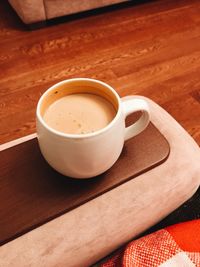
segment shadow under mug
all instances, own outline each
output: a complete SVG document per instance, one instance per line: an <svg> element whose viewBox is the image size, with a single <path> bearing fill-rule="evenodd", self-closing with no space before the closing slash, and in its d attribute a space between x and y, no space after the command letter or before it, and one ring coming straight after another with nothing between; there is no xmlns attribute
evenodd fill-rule
<svg viewBox="0 0 200 267"><path fill-rule="evenodd" d="M102 81L86 78L75 78L62 81L49 88L40 98L37 106L36 115L37 135L41 152L46 160L52 167L63 175L75 178L88 178L96 176L106 171L116 162L120 155L125 141L135 136L144 130L150 122L150 113L148 104L145 100L135 97L122 101L116 91L110 86ZM46 109L56 98L77 93L89 93L101 96L110 102L116 109L116 114L112 121L104 128L94 132L86 134L68 134L60 132L52 128L44 121L43 116ZM127 116L140 110L142 113L141 117L134 123L128 127L125 127L125 120Z"/></svg>

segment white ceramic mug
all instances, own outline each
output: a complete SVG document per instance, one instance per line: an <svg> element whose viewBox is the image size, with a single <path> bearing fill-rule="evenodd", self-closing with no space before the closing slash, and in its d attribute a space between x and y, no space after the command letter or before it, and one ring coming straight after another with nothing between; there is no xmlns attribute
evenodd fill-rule
<svg viewBox="0 0 200 267"><path fill-rule="evenodd" d="M97 80L85 78L76 78L74 79L65 80L56 84L47 90L41 97L38 103L36 112L37 128L37 132L40 149L47 162L57 171L64 175L76 178L89 178L101 174L107 170L116 162L120 155L125 141L133 137L143 131L149 123L150 119L150 114L147 102L141 99L136 98L125 100L121 100L119 96L113 88L105 83ZM68 134L57 131L46 124L43 118L44 113L49 104L53 102L55 94L59 92L61 96L74 93L92 93L102 96L111 102L116 108L116 115L110 123L104 128L92 133L84 134ZM130 127L125 127L125 119L128 115L138 111L142 111L142 116L134 123Z"/></svg>

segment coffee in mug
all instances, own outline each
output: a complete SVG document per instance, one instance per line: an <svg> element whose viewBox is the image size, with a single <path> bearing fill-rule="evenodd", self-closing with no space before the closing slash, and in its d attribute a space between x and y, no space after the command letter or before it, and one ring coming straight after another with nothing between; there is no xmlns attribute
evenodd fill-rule
<svg viewBox="0 0 200 267"><path fill-rule="evenodd" d="M148 104L145 100L138 97L133 97L126 99L121 99L117 93L112 87L105 83L94 79L84 78L76 78L63 81L54 85L45 92L39 100L37 107L36 114L37 135L41 152L46 160L52 167L63 175L75 178L88 178L96 176L106 171L116 162L120 155L125 141L142 132L148 126L150 119L150 113ZM125 126L125 120L128 115L141 110L142 115L138 120L128 127Z"/></svg>
<svg viewBox="0 0 200 267"><path fill-rule="evenodd" d="M43 118L47 125L56 130L64 133L75 134L84 134L94 132L99 130L105 127L112 121L115 116L117 112L113 104L106 99L98 95L85 93L78 93L64 96L59 98L59 94L57 94L57 98L46 110L43 116Z"/></svg>

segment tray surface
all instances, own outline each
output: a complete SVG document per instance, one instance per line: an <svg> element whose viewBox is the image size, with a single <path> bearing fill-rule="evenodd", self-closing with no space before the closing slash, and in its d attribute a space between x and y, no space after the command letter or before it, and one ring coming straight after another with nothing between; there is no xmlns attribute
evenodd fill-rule
<svg viewBox="0 0 200 267"><path fill-rule="evenodd" d="M40 153L36 138L7 149L0 152L0 168L1 172L0 179L0 244L3 244L41 225L54 218L71 210L127 181L152 168L160 164L166 160L169 154L169 145L167 141L151 122L144 132L126 142L123 150L119 159L110 170L99 176L91 179L81 180L64 177L52 169L45 161Z"/></svg>

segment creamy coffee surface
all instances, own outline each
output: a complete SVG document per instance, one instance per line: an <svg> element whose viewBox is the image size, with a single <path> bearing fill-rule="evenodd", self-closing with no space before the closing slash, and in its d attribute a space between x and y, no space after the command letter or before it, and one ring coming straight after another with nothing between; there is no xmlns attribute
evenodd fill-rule
<svg viewBox="0 0 200 267"><path fill-rule="evenodd" d="M116 114L116 111L114 107L109 101L102 97L93 94L85 93L80 94L76 94L68 95L61 98L52 103L47 109L44 114L43 118L46 123L52 128L56 130L64 133L75 134L82 134L91 133L99 130L105 127L112 121Z"/></svg>

